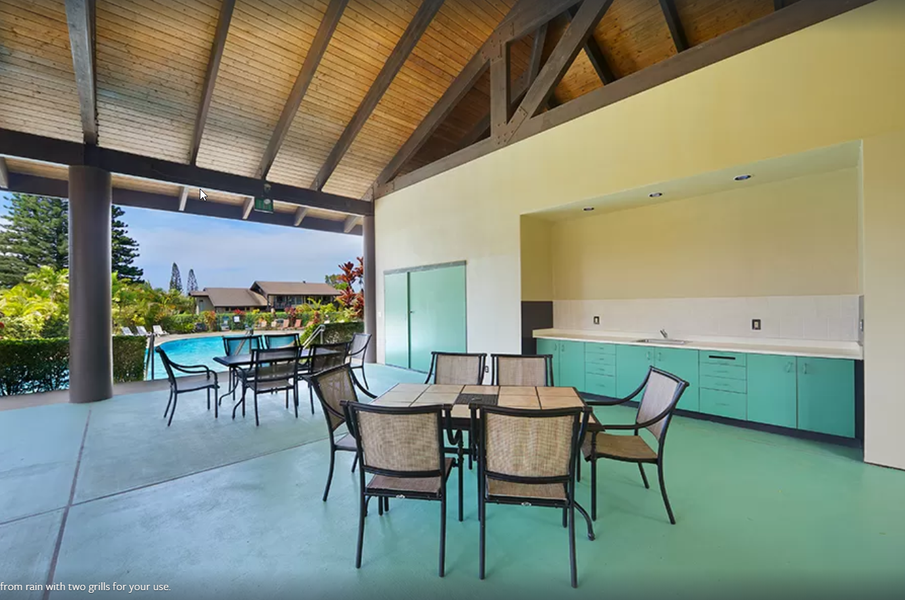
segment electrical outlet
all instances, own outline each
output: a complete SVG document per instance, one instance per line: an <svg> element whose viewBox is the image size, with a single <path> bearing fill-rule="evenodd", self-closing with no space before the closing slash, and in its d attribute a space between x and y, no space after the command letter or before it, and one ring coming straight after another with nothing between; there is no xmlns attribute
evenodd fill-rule
<svg viewBox="0 0 905 600"><path fill-rule="evenodd" d="M598 325L600 324L600 317L598 316L594 316L593 319L593 324Z"/></svg>
<svg viewBox="0 0 905 600"><path fill-rule="evenodd" d="M763 328L762 327L761 319L753 319L751 323L752 330L759 331Z"/></svg>
<svg viewBox="0 0 905 600"><path fill-rule="evenodd" d="M489 373L490 371L490 370L489 366L485 365L484 369L484 373Z"/></svg>

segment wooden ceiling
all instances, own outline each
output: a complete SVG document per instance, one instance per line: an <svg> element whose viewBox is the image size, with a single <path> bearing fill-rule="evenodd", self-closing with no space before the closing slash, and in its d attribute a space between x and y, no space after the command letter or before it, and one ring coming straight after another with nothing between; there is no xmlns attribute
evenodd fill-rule
<svg viewBox="0 0 905 600"><path fill-rule="evenodd" d="M94 107L87 107L99 147L354 198L369 199L373 184L513 8L517 0L0 0L0 128L74 142L92 142L85 119L85 94L94 94ZM557 107L771 13L794 0L613 0L541 111ZM408 173L489 136L491 76L488 69L452 108L417 151L394 173ZM543 66L582 4L576 6L510 44L510 80L514 96L525 82L535 46ZM79 75L77 38L70 29L83 6L94 29L94 91ZM8 159L9 171L65 180L65 170ZM242 206L247 199L229 191L213 195L212 200ZM180 185L146 184L147 190L179 196ZM315 211L319 218L337 221L348 219L342 212ZM120 185L141 190L142 181L119 177ZM278 212L296 212L298 203L276 203ZM521 0L518 9L544 0Z"/></svg>

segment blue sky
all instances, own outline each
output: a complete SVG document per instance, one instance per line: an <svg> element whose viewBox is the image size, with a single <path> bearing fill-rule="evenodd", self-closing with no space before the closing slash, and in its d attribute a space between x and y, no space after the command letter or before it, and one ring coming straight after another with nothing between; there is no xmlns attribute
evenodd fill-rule
<svg viewBox="0 0 905 600"><path fill-rule="evenodd" d="M130 236L140 243L140 256L135 263L144 270L145 278L155 287L168 287L172 262L179 264L185 286L189 270L193 268L200 287L249 287L254 280L323 282L326 275L340 272L337 266L342 262L353 261L362 254L362 237L354 236L143 209L123 207ZM7 212L7 194L0 194L0 217Z"/></svg>

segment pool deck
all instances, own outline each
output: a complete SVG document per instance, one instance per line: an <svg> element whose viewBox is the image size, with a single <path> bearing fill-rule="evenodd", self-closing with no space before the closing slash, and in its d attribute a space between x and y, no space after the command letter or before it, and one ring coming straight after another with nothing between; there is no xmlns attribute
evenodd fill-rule
<svg viewBox="0 0 905 600"><path fill-rule="evenodd" d="M0 581L9 584L167 584L173 598L440 598L639 597L706 597L823 594L827 596L887 597L905 587L905 510L905 473L864 464L859 450L676 416L667 444L666 477L678 524L669 525L654 478L646 491L633 464L601 462L596 542L578 533L579 590L569 588L567 540L558 510L489 506L487 580L477 578L478 528L474 471L466 471L465 522L455 521L455 490L448 512L447 577L437 578L438 503L397 500L382 518L373 510L367 521L362 569L354 569L358 475L350 473L351 456L340 454L329 502L320 501L329 461L325 422L319 408L311 415L304 390L299 419L284 408L282 397L261 397L261 427L255 427L253 416L231 420L227 409L217 421L205 408L204 394L182 397L171 428L162 418L168 392L147 390L88 405L60 404L0 412ZM383 392L396 382L423 382L423 374L381 366L367 367L373 392ZM3 598L96 597L87 591L0 592ZM612 406L597 413L604 422L631 422L632 409ZM105 597L160 597L154 590L129 592L102 591ZM587 465L576 495L587 506L590 492Z"/></svg>

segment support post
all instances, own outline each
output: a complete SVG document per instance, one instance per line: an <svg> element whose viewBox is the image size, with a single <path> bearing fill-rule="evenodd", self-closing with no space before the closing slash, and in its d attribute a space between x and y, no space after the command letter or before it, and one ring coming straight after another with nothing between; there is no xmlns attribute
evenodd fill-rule
<svg viewBox="0 0 905 600"><path fill-rule="evenodd" d="M375 258L376 253L374 216L364 216L362 225L363 233L364 296L365 318L365 332L371 334L371 342L368 347L365 357L365 362L372 363L376 362L376 348L377 342L376 321L376 280L377 276Z"/></svg>
<svg viewBox="0 0 905 600"><path fill-rule="evenodd" d="M69 305L70 323L69 327L70 345L70 403L84 403L107 399L113 396L111 277L112 262L111 241L111 208L112 192L111 175L108 171L86 166L69 166L69 234L70 292Z"/></svg>

